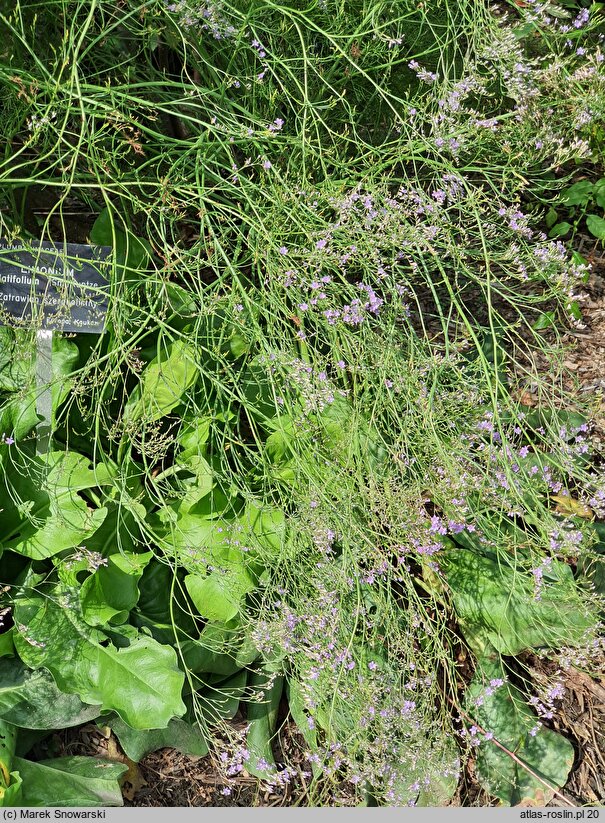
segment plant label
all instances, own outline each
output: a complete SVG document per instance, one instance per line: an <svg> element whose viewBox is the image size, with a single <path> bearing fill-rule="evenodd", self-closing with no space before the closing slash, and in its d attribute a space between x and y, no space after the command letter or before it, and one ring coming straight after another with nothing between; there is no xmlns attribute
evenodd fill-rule
<svg viewBox="0 0 605 823"><path fill-rule="evenodd" d="M35 241L31 243L0 240L0 322L9 325L70 332L99 333L103 332L108 305L109 283L109 258L112 248L77 244L63 244Z"/></svg>

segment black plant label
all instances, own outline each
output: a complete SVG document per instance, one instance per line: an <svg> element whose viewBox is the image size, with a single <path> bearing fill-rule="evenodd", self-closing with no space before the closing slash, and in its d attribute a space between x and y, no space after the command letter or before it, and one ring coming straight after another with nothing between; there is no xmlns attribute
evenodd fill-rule
<svg viewBox="0 0 605 823"><path fill-rule="evenodd" d="M77 244L55 244L37 241L28 242L0 240L0 323L19 327L89 333L101 333L104 329L109 297L109 258L112 248Z"/></svg>

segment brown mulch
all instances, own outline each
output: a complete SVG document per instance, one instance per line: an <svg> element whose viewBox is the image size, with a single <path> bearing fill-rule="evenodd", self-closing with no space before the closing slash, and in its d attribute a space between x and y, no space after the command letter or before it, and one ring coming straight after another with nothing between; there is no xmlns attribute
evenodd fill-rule
<svg viewBox="0 0 605 823"><path fill-rule="evenodd" d="M139 763L134 763L124 753L111 730L92 723L58 732L31 753L36 757L57 757L78 755L108 759L126 764L128 769L121 781L124 806L147 807L264 807L309 805L309 785L304 775L311 772L310 764L304 760L304 743L293 722L287 720L281 726L275 748L276 762L283 761L300 772L286 787L274 789L244 771L232 778L225 779L220 773L212 756L196 757L187 756L174 749L164 748L149 754ZM237 714L231 724L237 733L245 723Z"/></svg>
<svg viewBox="0 0 605 823"><path fill-rule="evenodd" d="M534 684L546 686L555 674L562 680L566 691L550 724L551 728L567 737L573 745L576 753L574 764L566 785L560 793L575 805L605 805L605 658L597 665L593 662L590 666L590 673L573 666L567 671L560 672L555 662L528 653L523 659ZM549 806L568 806L560 797L555 797Z"/></svg>

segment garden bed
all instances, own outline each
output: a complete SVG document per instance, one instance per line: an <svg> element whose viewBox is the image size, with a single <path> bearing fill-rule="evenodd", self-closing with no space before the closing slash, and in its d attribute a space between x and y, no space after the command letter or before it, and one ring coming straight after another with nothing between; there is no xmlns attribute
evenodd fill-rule
<svg viewBox="0 0 605 823"><path fill-rule="evenodd" d="M45 312L17 317L0 307L0 614L0 805L99 805L232 806L577 805L601 803L605 509L603 376L605 317L602 244L605 239L603 9L600 3L391 2L322 0L312 7L219 0L21 4L19 13L0 0L8 44L0 44L0 131L7 149L0 168L1 265L10 267L15 245L82 243L105 249L94 262L109 282L103 334L56 327L50 344Z"/></svg>

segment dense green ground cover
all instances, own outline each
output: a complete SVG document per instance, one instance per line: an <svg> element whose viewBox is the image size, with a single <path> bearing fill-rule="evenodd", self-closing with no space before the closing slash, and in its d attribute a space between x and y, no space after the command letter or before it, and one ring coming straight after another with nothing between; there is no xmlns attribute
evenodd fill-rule
<svg viewBox="0 0 605 823"><path fill-rule="evenodd" d="M0 3L1 216L3 237L74 242L89 214L88 241L114 248L110 310L104 335L56 335L53 344L53 440L47 455L36 450L35 329L0 327L1 424L0 539L4 624L0 647L0 795L6 804L118 804L121 766L81 757L36 762L27 754L49 732L93 720L111 727L132 760L168 744L198 755L210 751L227 779L245 770L279 787L296 778L290 764L276 764L270 742L284 698L306 744L314 803L446 804L471 751L483 786L506 805L551 798L565 782L574 757L572 744L549 727L562 684L537 691L517 657L528 648L590 671L601 650L605 483L590 435L591 408L569 410L560 389L558 327L581 319L580 291L589 269L561 240L570 200L558 197L580 167L590 181L599 177L605 103L600 5L527 3L494 9L484 0L271 2L51 0L41 3ZM597 184L576 207L603 217ZM530 352L548 353L553 373L537 374ZM473 661L470 683L456 668L462 646ZM242 707L248 730L239 737L228 723ZM539 406L523 405L523 388L537 385Z"/></svg>

